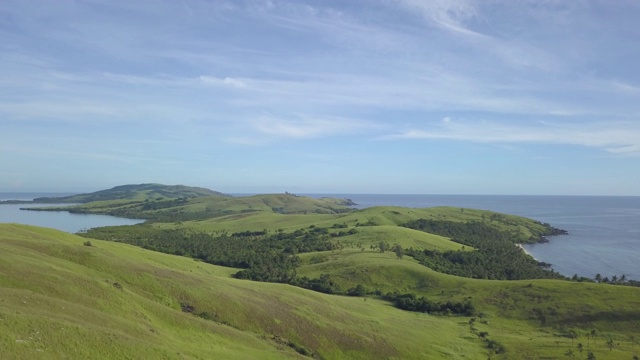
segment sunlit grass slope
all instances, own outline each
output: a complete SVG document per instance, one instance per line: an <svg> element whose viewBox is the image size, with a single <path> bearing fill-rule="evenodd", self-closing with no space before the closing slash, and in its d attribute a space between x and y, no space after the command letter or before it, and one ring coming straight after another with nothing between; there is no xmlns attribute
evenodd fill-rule
<svg viewBox="0 0 640 360"><path fill-rule="evenodd" d="M525 238L533 235L531 229L543 231L545 227L531 219L484 210L464 209L448 207L423 208L419 209L398 207L374 207L343 213L331 213L322 211L325 202L332 199L316 199L286 195L261 195L248 198L217 199L213 202L221 209L234 210L233 214L203 220L182 222L178 225L193 227L198 230L226 230L231 232L251 230L250 231L283 229L289 231L310 226L330 227L337 223L348 227L381 226L397 226L416 219L427 219L462 222L481 221L502 230L518 232ZM191 211L197 211L214 205L208 203L212 198L206 197L189 200L190 204L184 206ZM270 206L284 206L284 213L274 212ZM160 227L173 227L177 224L164 223ZM293 198L294 202L284 203L282 199ZM265 200L268 205L264 205Z"/></svg>
<svg viewBox="0 0 640 360"><path fill-rule="evenodd" d="M325 295L286 285L245 281L229 278L237 270L202 263L186 258L162 254L118 243L91 240L92 246L82 245L87 239L49 229L3 224L0 229L0 347L4 358L18 359L59 358L84 359L138 358L169 359L261 359L302 358L304 353L328 359L369 359L374 358L421 359L485 359L487 353L481 341L467 331L466 318L432 316L401 311L380 300Z"/></svg>
<svg viewBox="0 0 640 360"><path fill-rule="evenodd" d="M165 222L184 220L200 220L235 214L243 214L255 212L283 214L334 214L347 212L352 210L343 199L325 198L320 199L298 196L291 194L273 194L233 197L220 194L178 197L164 196L155 197L156 192L146 190L133 193L131 197L100 200L66 207L52 207L47 209L39 208L41 210L71 211L76 212L102 214L158 220Z"/></svg>
<svg viewBox="0 0 640 360"><path fill-rule="evenodd" d="M560 359L569 348L578 354L576 345L583 342L585 351L593 351L599 359L631 359L634 354L640 353L640 346L636 343L640 337L640 288L590 283L581 283L557 280L498 281L470 279L439 273L421 265L407 255L401 259L391 252L381 253L370 250L346 250L301 254L302 264L298 271L300 276L316 277L326 273L345 290L362 283L369 291L378 290L384 292L395 291L419 294L441 302L470 300L483 315L474 325L478 332L487 332L490 338L504 344L507 350L502 356L507 359ZM605 345L610 338L616 342L612 351ZM598 336L594 339L586 337L595 328ZM568 335L573 332L577 336L573 341Z"/></svg>

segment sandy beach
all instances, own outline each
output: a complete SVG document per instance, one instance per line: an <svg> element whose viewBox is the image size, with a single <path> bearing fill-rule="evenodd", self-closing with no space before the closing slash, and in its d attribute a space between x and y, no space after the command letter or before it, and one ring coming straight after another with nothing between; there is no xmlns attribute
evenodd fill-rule
<svg viewBox="0 0 640 360"><path fill-rule="evenodd" d="M522 244L516 244L517 248L518 247L525 253L529 256L533 258L534 260L539 261L538 259L537 259L532 255L524 248Z"/></svg>

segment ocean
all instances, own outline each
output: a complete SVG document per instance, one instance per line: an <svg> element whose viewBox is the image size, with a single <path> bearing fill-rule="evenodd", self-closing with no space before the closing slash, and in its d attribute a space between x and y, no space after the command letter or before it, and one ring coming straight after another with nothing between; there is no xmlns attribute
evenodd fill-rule
<svg viewBox="0 0 640 360"><path fill-rule="evenodd" d="M387 205L418 208L438 206L447 206L482 209L528 217L568 231L569 235L549 237L549 243L524 246L527 252L540 261L552 264L554 270L567 276L578 275L592 278L598 273L603 276L624 275L629 279L640 280L640 197L574 196L502 196L480 195L387 195L365 194L300 194L316 197L329 197L349 198L358 204L356 208ZM86 215L51 212L19 211L24 205L0 205L0 222L13 222L57 228L69 232L77 232L91 227L133 224L141 221L97 215ZM0 200L18 199L27 200L42 196L63 196L68 194L40 193L36 194L16 193L0 193Z"/></svg>

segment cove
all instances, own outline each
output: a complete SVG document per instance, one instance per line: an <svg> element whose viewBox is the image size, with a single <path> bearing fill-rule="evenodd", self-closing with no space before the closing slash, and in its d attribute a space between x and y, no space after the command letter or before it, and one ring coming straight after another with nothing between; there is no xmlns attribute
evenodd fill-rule
<svg viewBox="0 0 640 360"><path fill-rule="evenodd" d="M81 214L71 213L64 211L36 211L20 210L20 208L29 207L42 207L67 206L71 204L4 204L0 206L0 223L15 223L45 227L56 229L71 233L77 233L91 228L107 226L132 225L144 222L144 220L138 219L129 219L105 215L89 214Z"/></svg>

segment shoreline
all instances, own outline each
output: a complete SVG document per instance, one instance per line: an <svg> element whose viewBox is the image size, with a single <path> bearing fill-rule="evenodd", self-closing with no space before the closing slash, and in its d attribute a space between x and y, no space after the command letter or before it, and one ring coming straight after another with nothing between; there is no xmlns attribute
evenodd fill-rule
<svg viewBox="0 0 640 360"><path fill-rule="evenodd" d="M538 262L540 262L540 260L536 258L524 248L523 244L516 244L516 246L522 250L525 254L529 256L533 259Z"/></svg>

